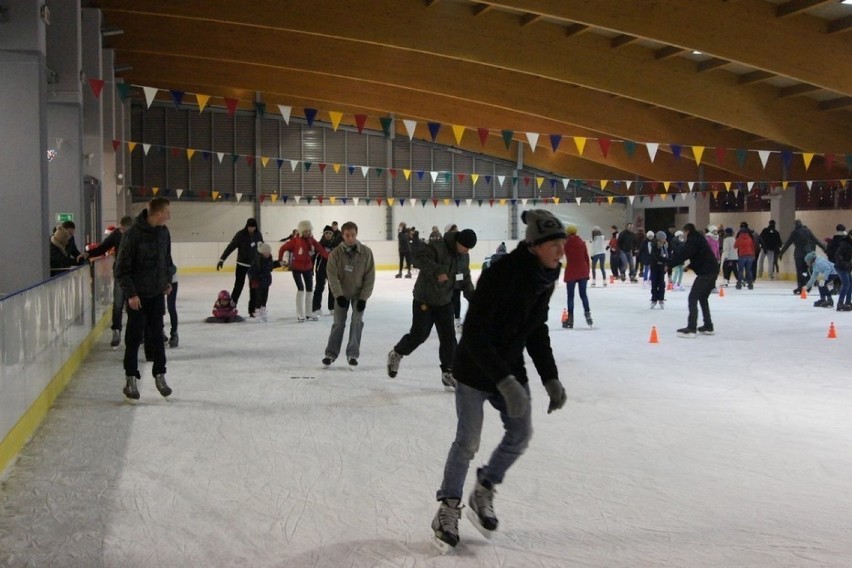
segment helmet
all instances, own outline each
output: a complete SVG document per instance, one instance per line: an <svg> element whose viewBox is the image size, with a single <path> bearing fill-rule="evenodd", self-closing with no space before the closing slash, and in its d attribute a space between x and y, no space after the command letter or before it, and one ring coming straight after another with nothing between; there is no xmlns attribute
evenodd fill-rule
<svg viewBox="0 0 852 568"><path fill-rule="evenodd" d="M229 292L226 290L221 290L218 294L218 300L222 302L225 302L230 301L231 297Z"/></svg>
<svg viewBox="0 0 852 568"><path fill-rule="evenodd" d="M650 239L654 239L655 235L653 231L650 230L646 232L646 238Z"/></svg>

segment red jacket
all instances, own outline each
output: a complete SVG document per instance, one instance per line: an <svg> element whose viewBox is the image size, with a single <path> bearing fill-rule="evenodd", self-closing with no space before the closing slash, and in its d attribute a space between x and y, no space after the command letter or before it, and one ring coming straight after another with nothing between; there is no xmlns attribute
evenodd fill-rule
<svg viewBox="0 0 852 568"><path fill-rule="evenodd" d="M755 257L755 246L754 239L748 230L741 230L737 235L734 246L736 249L739 256L748 256Z"/></svg>
<svg viewBox="0 0 852 568"><path fill-rule="evenodd" d="M586 244L583 239L576 235L568 235L564 246L565 258L565 267L563 281L589 280L590 270L590 260Z"/></svg>
<svg viewBox="0 0 852 568"><path fill-rule="evenodd" d="M279 263L283 258L284 252L288 251L292 254L288 265L292 271L305 272L313 272L314 254L320 254L323 258L327 259L329 254L327 250L322 246L311 236L306 239L299 235L284 243L280 248L278 254Z"/></svg>

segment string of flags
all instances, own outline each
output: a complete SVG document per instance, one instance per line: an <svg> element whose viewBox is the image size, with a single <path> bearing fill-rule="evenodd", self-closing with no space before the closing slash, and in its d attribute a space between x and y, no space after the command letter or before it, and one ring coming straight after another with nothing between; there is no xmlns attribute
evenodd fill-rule
<svg viewBox="0 0 852 568"><path fill-rule="evenodd" d="M529 132L523 132L531 151L535 152L542 135L546 137L554 154L565 139L571 138L579 156L583 156L590 141L596 141L604 159L608 158L613 144L622 144L626 155L632 159L636 156L638 146L644 146L650 162L654 162L661 147L667 145L674 161L680 160L685 148L691 148L692 159L699 167L710 149L706 146L620 140L602 137L598 138ZM712 149L717 166L724 165L730 153L734 154L738 167L743 168L749 155L757 155L764 170L773 155L778 155L787 172L792 167L794 156L799 156L807 172L815 156L822 156L825 169L829 173L838 157L833 153L802 152L716 147ZM148 109L156 98L160 90L167 91L176 109L181 110L187 95L194 98L200 114L208 105L213 96L203 94L116 82L115 86L122 101L126 101L135 87L142 90ZM492 128L450 124L456 144L460 145L463 138L468 131L475 131L483 147L492 133ZM324 111L334 131L338 129L344 117L344 112L330 110ZM425 123L431 140L435 142L444 124L430 121ZM95 97L99 98L105 83L104 79L88 78L90 88ZM393 129L395 118L384 116L378 118L385 136L389 136ZM401 119L410 140L413 139L420 122L413 120ZM314 108L303 108L304 118L310 128L321 112ZM217 97L222 99L230 116L234 115L241 101L233 98ZM285 123L289 125L293 110L292 106L277 104L277 109ZM515 130L501 129L500 134L507 151L514 140ZM353 119L358 132L362 132L369 117L365 114L354 114ZM262 117L270 110L265 102L253 101L254 110ZM845 154L844 158L848 170L852 170L852 152Z"/></svg>

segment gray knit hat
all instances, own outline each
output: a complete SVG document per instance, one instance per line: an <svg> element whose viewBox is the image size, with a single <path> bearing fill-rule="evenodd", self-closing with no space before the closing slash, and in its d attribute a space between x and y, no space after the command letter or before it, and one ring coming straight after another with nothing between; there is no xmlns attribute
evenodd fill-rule
<svg viewBox="0 0 852 568"><path fill-rule="evenodd" d="M525 236L525 241L530 244L535 245L551 240L566 238L566 231L565 227L561 221L547 210L539 209L535 209L522 212L521 219L527 226Z"/></svg>

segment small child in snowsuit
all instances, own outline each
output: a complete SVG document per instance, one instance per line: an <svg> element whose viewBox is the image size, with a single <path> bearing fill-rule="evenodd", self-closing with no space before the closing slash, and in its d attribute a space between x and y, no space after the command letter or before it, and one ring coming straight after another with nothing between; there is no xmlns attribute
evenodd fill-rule
<svg viewBox="0 0 852 568"><path fill-rule="evenodd" d="M234 320L238 317L238 311L235 304L232 299L230 294L226 289L219 292L217 300L214 304L212 312L213 317L223 322L228 322Z"/></svg>
<svg viewBox="0 0 852 568"><path fill-rule="evenodd" d="M827 258L819 257L813 251L806 254L804 261L811 271L811 276L805 285L807 291L810 291L815 282L817 283L820 291L820 299L814 303L814 307L824 307L829 308L834 306L827 283L833 277L837 275L835 267Z"/></svg>
<svg viewBox="0 0 852 568"><path fill-rule="evenodd" d="M650 256L651 257L650 268L651 294L651 309L654 309L658 304L663 310L665 298L667 265L670 256L666 233L663 231L658 231L655 235L655 239L652 244Z"/></svg>
<svg viewBox="0 0 852 568"><path fill-rule="evenodd" d="M281 266L282 263L272 258L271 253L271 247L268 243L263 243L258 246L258 253L249 268L248 273L250 289L255 299L253 304L256 308L255 313L251 316L258 318L263 322L267 322L267 305L269 289L272 283L272 270Z"/></svg>

